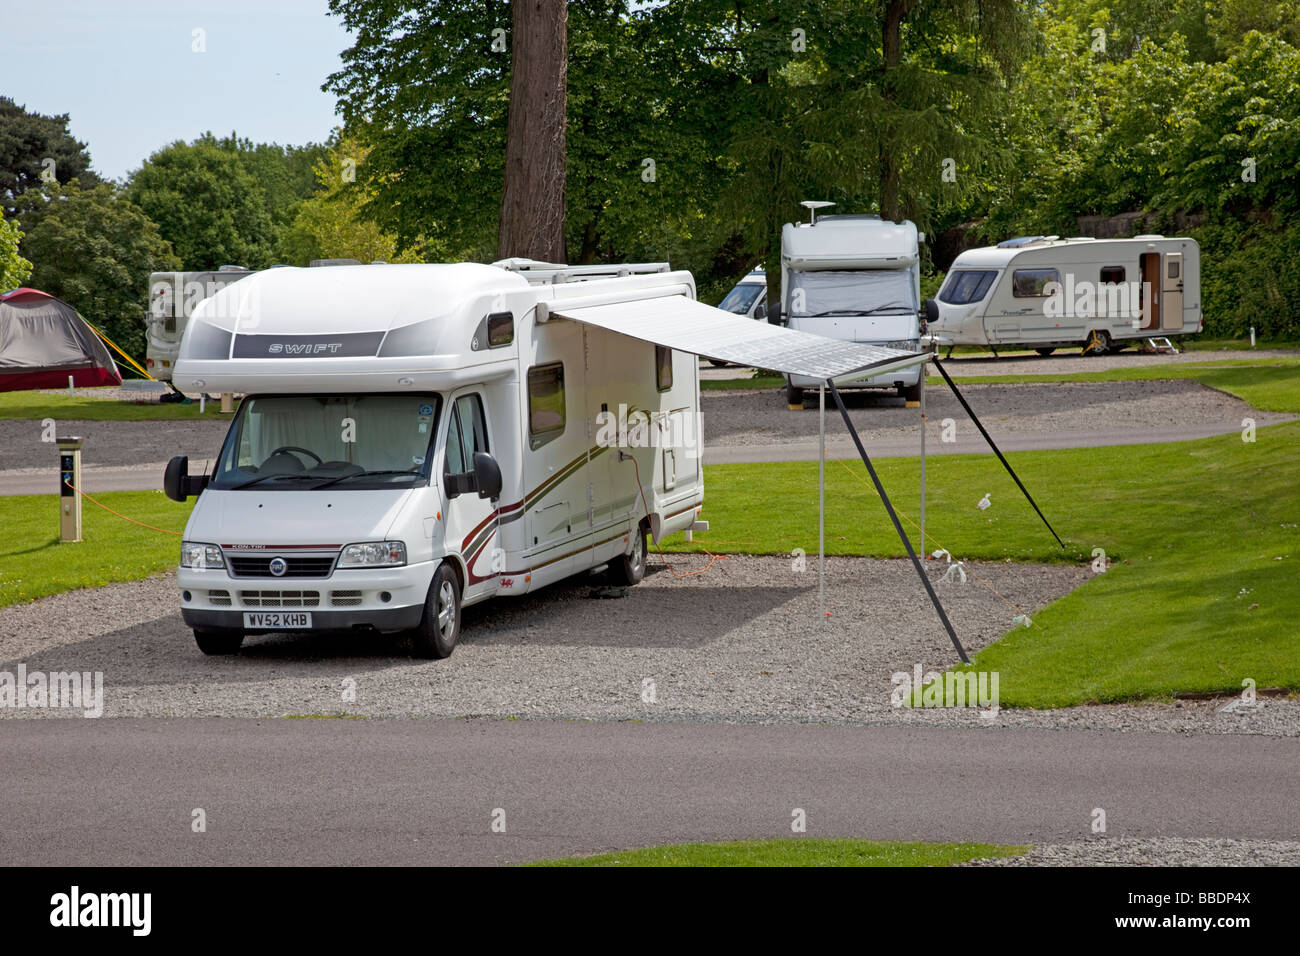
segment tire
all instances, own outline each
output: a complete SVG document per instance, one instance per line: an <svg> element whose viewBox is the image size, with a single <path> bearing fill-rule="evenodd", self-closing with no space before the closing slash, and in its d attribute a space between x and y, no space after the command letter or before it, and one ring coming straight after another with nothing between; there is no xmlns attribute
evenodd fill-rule
<svg viewBox="0 0 1300 956"><path fill-rule="evenodd" d="M786 390L787 401L789 406L798 406L802 408L804 397L804 389L791 385L787 385Z"/></svg>
<svg viewBox="0 0 1300 956"><path fill-rule="evenodd" d="M1055 347L1048 347L1044 348L1036 348L1035 351L1038 355L1045 357L1051 355L1055 351Z"/></svg>
<svg viewBox="0 0 1300 956"><path fill-rule="evenodd" d="M427 659L445 659L451 655L459 638L462 616L460 583L450 564L444 561L438 567L433 576L420 625L411 634L412 656Z"/></svg>
<svg viewBox="0 0 1300 956"><path fill-rule="evenodd" d="M616 586L634 586L643 579L646 571L648 554L647 531L645 525L639 525L634 532L634 540L631 552L623 555L611 561L608 567L607 577L610 583Z"/></svg>
<svg viewBox="0 0 1300 956"><path fill-rule="evenodd" d="M1104 330L1093 330L1086 341L1083 350L1083 355L1103 356L1111 350L1111 340L1108 332Z"/></svg>
<svg viewBox="0 0 1300 956"><path fill-rule="evenodd" d="M233 655L239 651L245 636L243 630L211 629L194 628L193 632L196 644L205 655L219 656L224 655Z"/></svg>
<svg viewBox="0 0 1300 956"><path fill-rule="evenodd" d="M916 384L911 386L902 386L898 387L898 395L907 402L919 402L921 398L921 391L922 387L920 381Z"/></svg>

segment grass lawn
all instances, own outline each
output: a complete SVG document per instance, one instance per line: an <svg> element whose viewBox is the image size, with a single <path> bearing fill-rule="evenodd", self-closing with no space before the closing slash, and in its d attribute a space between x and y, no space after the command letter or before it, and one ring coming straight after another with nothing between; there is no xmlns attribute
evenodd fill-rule
<svg viewBox="0 0 1300 956"><path fill-rule="evenodd" d="M219 401L208 402L206 414L200 415L200 403L182 404L135 403L108 398L93 398L45 393L40 391L0 392L0 419L36 419L53 418L57 420L131 421L211 418L220 417L228 420L232 416L219 414Z"/></svg>
<svg viewBox="0 0 1300 956"><path fill-rule="evenodd" d="M1177 692L1240 692L1243 678L1300 691L1300 589L1300 422L1260 428L1255 443L1244 443L1237 434L1183 443L1013 453L1010 460L1068 547L1062 553L993 456L943 455L927 461L927 552L943 546L959 559L1085 563L1101 547L1114 564L1069 595L1033 615L1034 628L1010 630L1007 637L977 655L975 668L999 671L1003 706L1041 707L1169 696ZM668 544L670 549L789 554L796 547L817 554L816 462L708 466L705 513L714 530ZM859 462L827 462L827 553L896 557L905 553ZM874 463L898 510L915 520L919 511L919 462L915 459L884 459ZM993 507L981 513L975 503L989 492ZM946 640L935 620L936 648ZM904 519L915 544L917 530ZM918 582L915 600L926 600Z"/></svg>
<svg viewBox="0 0 1300 956"><path fill-rule="evenodd" d="M177 566L181 538L133 525L83 500L83 542L59 544L59 498L52 495L0 496L0 513L6 533L0 543L0 607L74 589L137 579ZM193 503L179 504L166 498L159 490L134 492L108 492L94 496L105 505L136 520L161 528L182 531Z"/></svg>
<svg viewBox="0 0 1300 956"><path fill-rule="evenodd" d="M1011 384L1192 379L1204 385L1235 395L1261 410L1279 412L1300 411L1300 357L1271 359L1224 360L1218 362L1160 366L1139 366L1092 372L1033 375L960 375L960 369L950 364L945 366L958 384ZM941 377L927 377L927 384L946 388Z"/></svg>
<svg viewBox="0 0 1300 956"><path fill-rule="evenodd" d="M888 842L853 839L788 838L774 840L713 843L691 843L631 850L599 855L535 862L529 866L589 867L768 866L896 867L907 866L948 866L980 858L1023 855L1029 847L968 843L928 843Z"/></svg>
<svg viewBox="0 0 1300 956"><path fill-rule="evenodd" d="M752 378L744 378L711 380L701 379L700 384L701 391L747 389L785 388L784 377L759 371Z"/></svg>

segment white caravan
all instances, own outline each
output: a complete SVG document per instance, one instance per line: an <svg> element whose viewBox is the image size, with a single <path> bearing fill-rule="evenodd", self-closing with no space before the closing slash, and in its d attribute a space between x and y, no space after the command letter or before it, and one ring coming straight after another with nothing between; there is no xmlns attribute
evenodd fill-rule
<svg viewBox="0 0 1300 956"><path fill-rule="evenodd" d="M1102 239L1043 236L1022 237L961 253L954 261L936 300L927 301L928 334L937 347L972 345L988 347L996 353L999 348L1030 347L1046 356L1058 347L1083 346L1086 353L1103 354L1138 340L1158 341L1202 331L1198 244L1193 239L1145 235L1126 239Z"/></svg>
<svg viewBox="0 0 1300 956"><path fill-rule="evenodd" d="M176 500L200 492L185 531L178 577L184 618L205 653L234 653L246 634L282 630L368 629L412 632L417 654L442 657L453 651L462 607L498 594L522 594L602 564L618 584L635 584L646 571L646 539L696 527L702 497L696 357L549 314L569 300L603 304L695 295L691 274L649 265L647 274L557 282L585 270L509 269L477 264L271 269L244 279L199 304L188 323L174 377L180 389L245 393L210 475L190 478L185 457L170 462L164 488Z"/></svg>
<svg viewBox="0 0 1300 956"><path fill-rule="evenodd" d="M883 221L878 215L816 215L815 210L830 203L803 203L814 211L812 223L784 225L781 242L781 322L789 328L832 338L914 352L920 352L920 235L912 222ZM854 382L848 388L896 388L907 401L919 400L921 366L915 365L885 375ZM786 375L788 405L802 408L804 388L814 388L823 383L802 376Z"/></svg>

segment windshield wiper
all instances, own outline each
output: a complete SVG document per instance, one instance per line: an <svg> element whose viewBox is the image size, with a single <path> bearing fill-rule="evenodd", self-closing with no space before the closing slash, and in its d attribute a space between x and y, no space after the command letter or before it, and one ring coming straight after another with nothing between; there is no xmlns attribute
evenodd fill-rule
<svg viewBox="0 0 1300 956"><path fill-rule="evenodd" d="M864 316L883 312L887 310L903 310L903 314L907 313L905 307L888 305L890 306L881 306L866 310L830 310L814 313L806 314L805 317L850 316Z"/></svg>
<svg viewBox="0 0 1300 956"><path fill-rule="evenodd" d="M278 479L315 479L319 477L303 473L275 473L277 474L262 475L245 482L232 486L231 490L237 490L251 486L267 480Z"/></svg>
<svg viewBox="0 0 1300 956"><path fill-rule="evenodd" d="M345 480L364 477L390 475L405 475L413 477L417 477L419 473L410 469L398 470L366 470L342 475L324 480L321 484L313 486L313 490L329 486Z"/></svg>

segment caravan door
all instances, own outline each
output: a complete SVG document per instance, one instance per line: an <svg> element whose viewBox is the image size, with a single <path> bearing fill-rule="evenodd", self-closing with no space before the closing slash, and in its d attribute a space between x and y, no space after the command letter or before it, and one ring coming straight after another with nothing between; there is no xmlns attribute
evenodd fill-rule
<svg viewBox="0 0 1300 956"><path fill-rule="evenodd" d="M1183 326L1183 256L1181 252L1165 254L1162 283L1162 329L1169 331L1180 331Z"/></svg>

